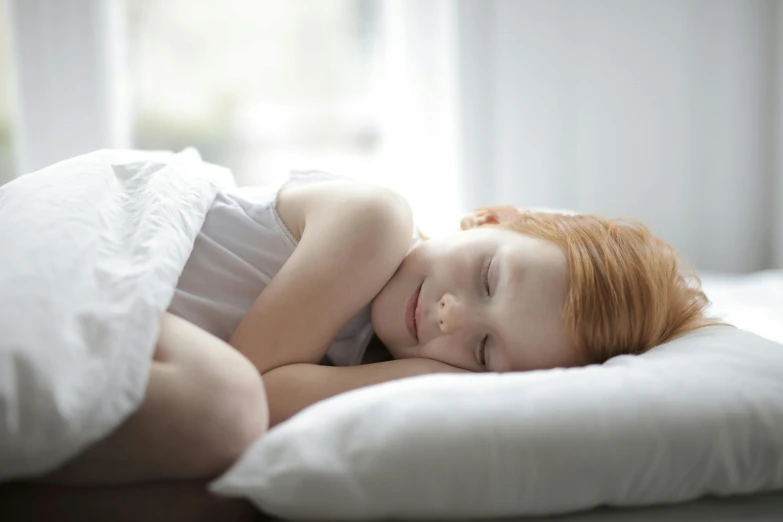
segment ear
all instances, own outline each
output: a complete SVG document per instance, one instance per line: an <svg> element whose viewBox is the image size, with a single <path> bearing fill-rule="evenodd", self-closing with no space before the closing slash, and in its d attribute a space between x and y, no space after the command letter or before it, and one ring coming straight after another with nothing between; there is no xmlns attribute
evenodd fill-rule
<svg viewBox="0 0 783 522"><path fill-rule="evenodd" d="M524 212L524 211L515 206L509 205L504 206L491 207L494 223L501 224L508 223L517 220Z"/></svg>
<svg viewBox="0 0 783 522"><path fill-rule="evenodd" d="M461 220L460 226L462 230L473 228L489 224L504 224L515 220L523 212L514 206L508 205L506 206L498 206L481 208L469 214Z"/></svg>

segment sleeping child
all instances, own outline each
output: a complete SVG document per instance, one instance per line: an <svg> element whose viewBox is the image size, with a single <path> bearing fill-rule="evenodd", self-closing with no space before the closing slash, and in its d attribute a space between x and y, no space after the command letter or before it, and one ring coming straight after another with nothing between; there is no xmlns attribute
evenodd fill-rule
<svg viewBox="0 0 783 522"><path fill-rule="evenodd" d="M281 187L248 187L218 194L197 237L161 327L143 404L110 435L31 488L62 494L94 488L92 495L83 497L78 509L106 509L121 502L143 512L146 497L157 495L172 507L165 520L192 519L176 513L177 501L204 519L228 520L253 513L237 501L208 498L202 485L226 470L255 439L308 406L342 392L395 379L440 372L517 372L603 363L618 354L637 354L715 321L704 314L708 303L695 278L685 277L673 249L639 223L596 216L530 212L508 206L479 209L462 220L461 230L443 237L425 239L415 229L411 209L401 196L382 188L319 172L296 173Z"/></svg>

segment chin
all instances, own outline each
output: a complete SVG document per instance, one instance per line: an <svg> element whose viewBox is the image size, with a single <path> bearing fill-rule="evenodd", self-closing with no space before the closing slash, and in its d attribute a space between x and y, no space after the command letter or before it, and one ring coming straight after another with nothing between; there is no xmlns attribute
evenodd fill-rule
<svg viewBox="0 0 783 522"><path fill-rule="evenodd" d="M377 298L371 302L370 309L370 318L371 324L375 334L379 337L380 340L386 344L386 341L384 340L385 334L384 328L382 324L381 315L381 306L378 305L378 301Z"/></svg>
<svg viewBox="0 0 783 522"><path fill-rule="evenodd" d="M383 345L388 348L389 344L388 333L384 326L383 315L381 310L382 306L376 306L377 301L373 301L370 308L370 320L373 331Z"/></svg>
<svg viewBox="0 0 783 522"><path fill-rule="evenodd" d="M387 345L385 345L387 349L387 350L394 360L395 359L402 359L406 358L404 354L399 353L399 352L395 347L391 347Z"/></svg>
<svg viewBox="0 0 783 522"><path fill-rule="evenodd" d="M395 359L408 358L415 357L410 354L409 335L406 330L400 330L399 326L396 321L401 321L397 313L398 309L390 299L391 296L385 293L383 289L370 304L370 318L372 327L375 334L381 342Z"/></svg>

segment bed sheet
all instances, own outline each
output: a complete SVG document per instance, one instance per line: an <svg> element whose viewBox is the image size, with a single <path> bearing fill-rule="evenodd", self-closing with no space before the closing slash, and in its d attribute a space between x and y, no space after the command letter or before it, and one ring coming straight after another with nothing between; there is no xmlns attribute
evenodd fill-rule
<svg viewBox="0 0 783 522"><path fill-rule="evenodd" d="M477 519L462 520L458 522L489 522L493 520L501 522L659 522L663 520L681 522L774 522L783 520L783 492L774 492L721 498L709 497L687 503L636 508L615 508L605 507L583 512L562 515L538 517L523 517L500 519ZM260 514L257 522L277 520ZM423 520L409 522L433 522Z"/></svg>
<svg viewBox="0 0 783 522"><path fill-rule="evenodd" d="M714 273L702 273L701 277L704 290L707 296L712 302L711 311L736 326L783 344L783 270L769 270L745 275L730 275Z"/></svg>
<svg viewBox="0 0 783 522"><path fill-rule="evenodd" d="M510 522L516 520L520 522L658 522L662 521L693 522L773 522L783 520L783 492L721 498L708 498L682 504L641 508L600 508L586 512L560 516L505 519Z"/></svg>

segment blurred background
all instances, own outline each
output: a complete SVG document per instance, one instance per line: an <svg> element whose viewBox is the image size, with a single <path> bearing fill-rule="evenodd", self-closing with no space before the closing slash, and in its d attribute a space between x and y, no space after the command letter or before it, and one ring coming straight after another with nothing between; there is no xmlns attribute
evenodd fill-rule
<svg viewBox="0 0 783 522"><path fill-rule="evenodd" d="M240 186L278 182L292 168L318 168L389 186L409 197L422 230L431 235L457 227L461 213L488 204L565 208L641 219L699 269L739 274L783 265L783 0L19 0L0 0L0 184L65 158L106 147L178 150L193 145L207 161L231 167Z"/></svg>

